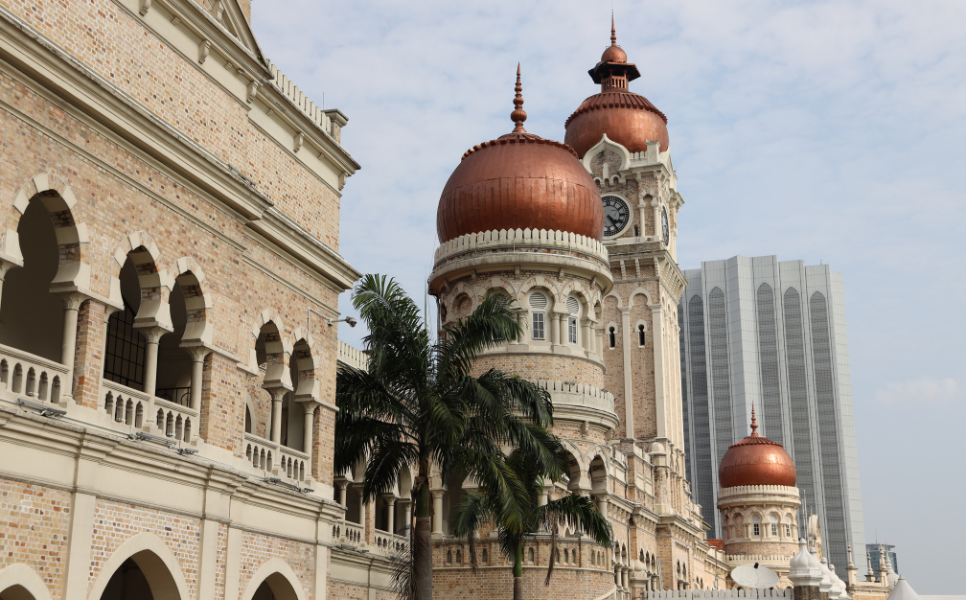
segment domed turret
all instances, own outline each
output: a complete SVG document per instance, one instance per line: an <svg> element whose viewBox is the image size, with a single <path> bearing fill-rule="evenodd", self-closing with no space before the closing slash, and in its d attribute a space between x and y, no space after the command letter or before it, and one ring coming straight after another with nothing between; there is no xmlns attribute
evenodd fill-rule
<svg viewBox="0 0 966 600"><path fill-rule="evenodd" d="M599 142L605 132L611 140L624 146L631 152L641 152L646 150L647 141L660 141L660 152L668 151L669 145L666 116L644 97L628 91L628 83L641 76L636 64L628 63L626 52L616 44L616 33L612 16L611 46L604 51L600 61L589 72L594 82L601 85L601 92L587 98L567 120L565 142L575 150L580 157Z"/></svg>
<svg viewBox="0 0 966 600"><path fill-rule="evenodd" d="M515 104L511 117L515 124L514 131L492 141L475 146L466 152L445 186L438 206L437 225L440 242L444 243L462 235L496 230L531 229L568 232L601 240L603 231L603 207L597 187L571 147L526 132L522 124L527 117L523 104L520 70L518 65Z"/></svg>
<svg viewBox="0 0 966 600"><path fill-rule="evenodd" d="M753 406L751 426L752 430L751 435L730 446L720 463L719 476L720 488L726 488L753 485L770 485L796 487L796 469L792 459L781 445L758 434L755 414Z"/></svg>

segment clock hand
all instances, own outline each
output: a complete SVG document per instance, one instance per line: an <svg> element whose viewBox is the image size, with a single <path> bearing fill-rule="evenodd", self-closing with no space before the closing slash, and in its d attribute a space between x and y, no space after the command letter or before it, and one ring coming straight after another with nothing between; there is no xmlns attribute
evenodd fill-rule
<svg viewBox="0 0 966 600"><path fill-rule="evenodd" d="M610 222L611 226L616 226L615 220L611 217L609 215L605 215L605 218Z"/></svg>

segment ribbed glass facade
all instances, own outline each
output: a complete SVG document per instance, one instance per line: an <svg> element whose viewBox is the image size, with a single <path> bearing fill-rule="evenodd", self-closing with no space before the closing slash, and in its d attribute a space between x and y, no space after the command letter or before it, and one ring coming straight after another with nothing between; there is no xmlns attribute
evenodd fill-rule
<svg viewBox="0 0 966 600"><path fill-rule="evenodd" d="M849 544L860 549L865 543L851 395L842 277L825 265L807 267L800 261L780 262L773 256L704 262L701 269L684 271L688 282L679 307L682 351L682 380L689 476L709 527L709 537L721 537L717 509L717 467L728 446L749 434L751 406L757 407L762 434L784 445L796 462L798 485L809 514L819 514L825 548L831 562L845 569Z"/></svg>

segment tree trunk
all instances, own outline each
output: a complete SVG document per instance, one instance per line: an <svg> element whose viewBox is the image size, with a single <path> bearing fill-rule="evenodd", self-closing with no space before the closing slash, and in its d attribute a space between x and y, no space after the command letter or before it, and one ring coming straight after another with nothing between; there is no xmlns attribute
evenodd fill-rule
<svg viewBox="0 0 966 600"><path fill-rule="evenodd" d="M522 576L514 576L513 583L514 588L513 591L513 600L523 600L523 580Z"/></svg>
<svg viewBox="0 0 966 600"><path fill-rule="evenodd" d="M432 600L433 576L432 551L432 518L430 508L430 493L428 475L428 461L421 460L419 476L420 485L415 494L415 528L411 539L414 557L413 575L415 583L416 600Z"/></svg>
<svg viewBox="0 0 966 600"><path fill-rule="evenodd" d="M523 571L522 567L523 553L522 540L518 540L516 545L513 569L513 600L523 600Z"/></svg>
<svg viewBox="0 0 966 600"><path fill-rule="evenodd" d="M414 545L414 571L416 594L416 600L432 600L433 578L432 549L431 535L432 529L432 517L417 517L414 534L411 541Z"/></svg>

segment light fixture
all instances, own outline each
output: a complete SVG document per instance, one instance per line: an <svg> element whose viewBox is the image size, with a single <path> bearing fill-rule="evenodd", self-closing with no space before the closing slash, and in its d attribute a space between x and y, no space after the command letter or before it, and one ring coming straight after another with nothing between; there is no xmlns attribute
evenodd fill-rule
<svg viewBox="0 0 966 600"><path fill-rule="evenodd" d="M198 453L198 450L193 448L179 448L178 453L182 455L193 455Z"/></svg>
<svg viewBox="0 0 966 600"><path fill-rule="evenodd" d="M52 418L59 418L64 416L67 414L65 410L55 409L42 404L38 403L22 398L18 398L18 404L25 409L30 409L36 411L41 416Z"/></svg>
<svg viewBox="0 0 966 600"><path fill-rule="evenodd" d="M135 441L147 441L159 444L164 445L170 448L176 444L176 441L142 432L139 432L133 436L129 436L129 438Z"/></svg>
<svg viewBox="0 0 966 600"><path fill-rule="evenodd" d="M276 477L265 477L262 481L266 483L283 486L298 492L306 494L314 492L314 489L310 488L303 488L296 484L289 483L282 480Z"/></svg>
<svg viewBox="0 0 966 600"><path fill-rule="evenodd" d="M357 324L357 320L352 317L344 317L346 318L336 320L328 319L328 325L331 326L335 323L346 322L349 326L354 328Z"/></svg>

